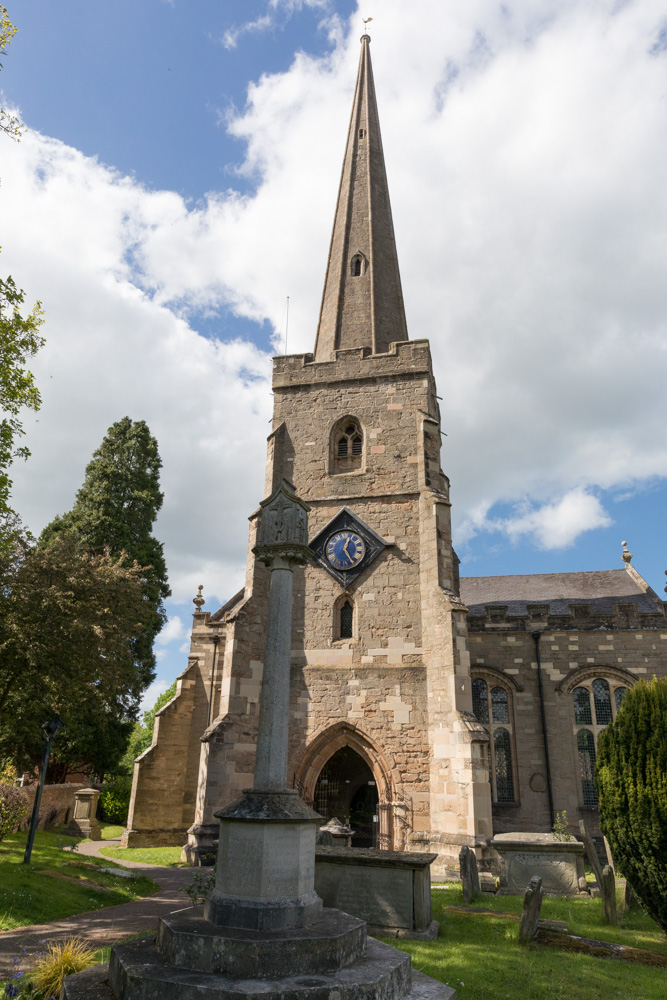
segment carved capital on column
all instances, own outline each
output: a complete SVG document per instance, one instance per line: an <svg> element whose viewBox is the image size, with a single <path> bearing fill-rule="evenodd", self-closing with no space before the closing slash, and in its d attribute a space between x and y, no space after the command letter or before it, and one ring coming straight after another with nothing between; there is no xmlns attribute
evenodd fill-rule
<svg viewBox="0 0 667 1000"><path fill-rule="evenodd" d="M307 563L313 556L308 544L308 514L310 507L296 495L293 485L283 479L277 490L267 499L260 503L260 520L257 536L257 545L252 549L258 559L273 569L286 568Z"/></svg>

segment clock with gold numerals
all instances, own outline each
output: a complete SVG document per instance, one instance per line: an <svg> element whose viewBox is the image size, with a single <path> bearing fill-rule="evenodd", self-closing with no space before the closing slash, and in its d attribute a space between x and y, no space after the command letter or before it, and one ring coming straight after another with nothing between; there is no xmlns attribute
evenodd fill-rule
<svg viewBox="0 0 667 1000"><path fill-rule="evenodd" d="M347 507L343 507L327 524L322 527L309 544L317 563L325 570L344 588L349 587L357 577L367 571L376 558L393 543L387 542L369 525Z"/></svg>
<svg viewBox="0 0 667 1000"><path fill-rule="evenodd" d="M325 555L328 562L334 569L341 571L347 571L359 565L362 561L366 553L366 546L363 540L357 532L350 530L341 530L333 534L326 540Z"/></svg>

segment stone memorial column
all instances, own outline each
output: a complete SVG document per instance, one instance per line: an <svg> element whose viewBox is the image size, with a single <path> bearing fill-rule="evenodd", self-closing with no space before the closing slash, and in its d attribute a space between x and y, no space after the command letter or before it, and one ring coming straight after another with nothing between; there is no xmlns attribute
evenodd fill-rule
<svg viewBox="0 0 667 1000"><path fill-rule="evenodd" d="M287 788L287 769L292 613L292 575L294 566L304 564L312 558L307 542L307 505L296 496L292 485L284 481L269 499L262 502L256 556L271 569L269 603L254 784L236 802L216 813L220 826L216 884L205 905L205 917L216 925L257 930L275 930L307 927L321 917L322 901L314 891L314 861L317 824L322 818L301 800L296 790Z"/></svg>

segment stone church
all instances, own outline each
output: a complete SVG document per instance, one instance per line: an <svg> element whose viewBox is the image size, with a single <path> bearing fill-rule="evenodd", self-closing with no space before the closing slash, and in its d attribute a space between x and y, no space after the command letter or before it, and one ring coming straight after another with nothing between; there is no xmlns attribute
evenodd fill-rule
<svg viewBox="0 0 667 1000"><path fill-rule="evenodd" d="M440 464L440 415L428 341L408 337L367 35L364 35L313 354L276 357L273 363L274 425L268 439L265 496L271 495L285 478L308 505L312 563L295 571L290 714L290 775L293 786L324 817L350 821L356 845L437 852L436 870L455 863L462 844L484 850L494 832L550 830L556 811L598 827L593 771L598 733L614 718L626 689L639 678L667 674L667 624L664 604L636 571L624 546L622 568L592 572L460 579L451 537L449 481ZM269 572L254 556L257 512L251 516L245 587L214 613L203 610L204 597L196 596L190 654L175 697L156 717L153 745L137 759L125 844L183 844L191 862L210 850L219 828L214 813L252 784L263 663Z"/></svg>

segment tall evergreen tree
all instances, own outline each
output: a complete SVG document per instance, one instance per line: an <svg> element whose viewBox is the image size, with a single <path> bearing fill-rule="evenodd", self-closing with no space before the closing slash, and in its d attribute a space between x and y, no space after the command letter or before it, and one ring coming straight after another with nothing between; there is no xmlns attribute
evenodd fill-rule
<svg viewBox="0 0 667 1000"><path fill-rule="evenodd" d="M101 554L107 549L113 557L124 553L141 567L145 600L154 609L150 623L133 642L133 654L144 687L153 679L155 663L153 643L165 620L163 602L170 594L162 544L152 534L153 524L164 500L159 483L161 462L156 441L145 422L125 417L111 426L86 469L84 482L77 494L74 506L68 513L54 519L44 530L40 538L40 545L48 544L56 534L73 532L85 550L92 554Z"/></svg>
<svg viewBox="0 0 667 1000"><path fill-rule="evenodd" d="M40 725L56 712L66 724L55 742L48 776L49 780L64 780L67 771L89 770L98 775L115 767L126 746L145 685L133 656L132 646L154 613L143 594L143 572L123 556L91 555L84 551L73 532L62 532L47 545L37 546L15 521L13 547L0 552L0 759L10 759L19 771L35 769L41 759L43 735Z"/></svg>
<svg viewBox="0 0 667 1000"><path fill-rule="evenodd" d="M639 682L627 691L616 719L599 737L596 778L599 801L601 829L610 842L615 860L647 912L667 931L667 678L655 679L649 682Z"/></svg>

